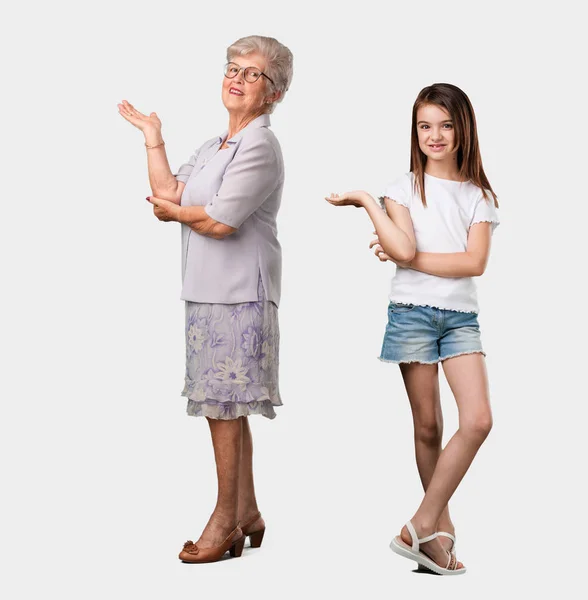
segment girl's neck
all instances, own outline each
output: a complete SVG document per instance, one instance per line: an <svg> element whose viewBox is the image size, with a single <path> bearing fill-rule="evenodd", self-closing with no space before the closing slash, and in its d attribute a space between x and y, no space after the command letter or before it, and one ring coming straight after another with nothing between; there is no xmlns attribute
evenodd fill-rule
<svg viewBox="0 0 588 600"><path fill-rule="evenodd" d="M255 113L243 114L230 113L229 118L228 134L226 139L228 140L233 137L248 125L254 120L263 114L263 112L259 112Z"/></svg>
<svg viewBox="0 0 588 600"><path fill-rule="evenodd" d="M458 169L456 160L446 161L427 160L424 171L428 175L442 179L457 181L460 181L459 169Z"/></svg>

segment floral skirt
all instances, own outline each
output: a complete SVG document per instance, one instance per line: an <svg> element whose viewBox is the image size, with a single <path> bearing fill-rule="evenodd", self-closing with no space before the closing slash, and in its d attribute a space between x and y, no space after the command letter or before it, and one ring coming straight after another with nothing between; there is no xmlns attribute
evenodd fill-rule
<svg viewBox="0 0 588 600"><path fill-rule="evenodd" d="M282 405L278 386L279 341L278 309L274 303L266 300L260 278L259 301L234 304L214 304L186 302L186 368L185 385L182 395L188 398L187 413L192 416L202 416L218 419L233 419L254 414L260 414L272 420L276 415L273 407Z"/></svg>

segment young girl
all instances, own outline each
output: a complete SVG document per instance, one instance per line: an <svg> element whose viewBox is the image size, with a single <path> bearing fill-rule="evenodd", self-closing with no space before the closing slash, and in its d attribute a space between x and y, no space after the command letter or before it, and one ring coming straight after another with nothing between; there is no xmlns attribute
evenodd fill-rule
<svg viewBox="0 0 588 600"><path fill-rule="evenodd" d="M370 244L381 261L393 261L398 267L392 282L387 323L380 360L399 364L413 414L417 466L425 492L424 498L411 519L391 543L392 550L439 574L452 575L465 573L465 567L456 559L454 529L447 505L492 426L486 371L477 317L478 307L473 277L483 275L488 260L492 232L499 223L496 196L485 175L480 155L474 111L467 95L453 84L433 84L420 92L413 106L410 172L387 186L383 199L385 213L373 198L362 190L326 198L334 206L350 205L365 208L375 227L377 238ZM442 417L439 393L438 368L440 362L458 407L460 427L442 451Z"/></svg>

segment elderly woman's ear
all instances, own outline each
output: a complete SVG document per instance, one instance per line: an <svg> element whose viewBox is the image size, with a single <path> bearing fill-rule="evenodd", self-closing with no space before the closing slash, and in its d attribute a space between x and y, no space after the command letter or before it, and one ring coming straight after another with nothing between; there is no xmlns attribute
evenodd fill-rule
<svg viewBox="0 0 588 600"><path fill-rule="evenodd" d="M272 104L276 102L280 99L282 95L282 91L277 91L272 94L266 98L266 104Z"/></svg>

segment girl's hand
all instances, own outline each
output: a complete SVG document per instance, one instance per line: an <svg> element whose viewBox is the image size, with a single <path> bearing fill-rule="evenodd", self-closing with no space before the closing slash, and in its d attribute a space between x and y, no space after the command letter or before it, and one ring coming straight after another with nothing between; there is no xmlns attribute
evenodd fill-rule
<svg viewBox="0 0 588 600"><path fill-rule="evenodd" d="M375 231L372 233L376 234L376 238L370 242L369 248L374 248L374 254L378 257L380 261L384 262L389 261L394 262L398 266L404 268L410 268L412 261L408 262L402 262L395 259L391 257L384 252L382 247Z"/></svg>
<svg viewBox="0 0 588 600"><path fill-rule="evenodd" d="M380 244L379 239L376 235L376 238L370 242L369 248L374 248L374 254L378 257L380 261L384 262L392 260L391 257L384 252L382 247ZM373 232L374 234L377 232Z"/></svg>
<svg viewBox="0 0 588 600"><path fill-rule="evenodd" d="M122 104L118 104L119 114L129 122L140 130L145 133L147 131L161 132L162 123L154 111L147 116L137 110L127 101L123 99Z"/></svg>
<svg viewBox="0 0 588 600"><path fill-rule="evenodd" d="M178 205L170 201L151 196L146 198L154 207L153 211L155 216L161 221L167 222L174 221L179 221L181 206Z"/></svg>
<svg viewBox="0 0 588 600"><path fill-rule="evenodd" d="M335 206L354 206L358 208L361 208L365 206L367 193L363 191L351 191L353 192L348 192L341 195L332 193L329 197L324 197L329 203Z"/></svg>

